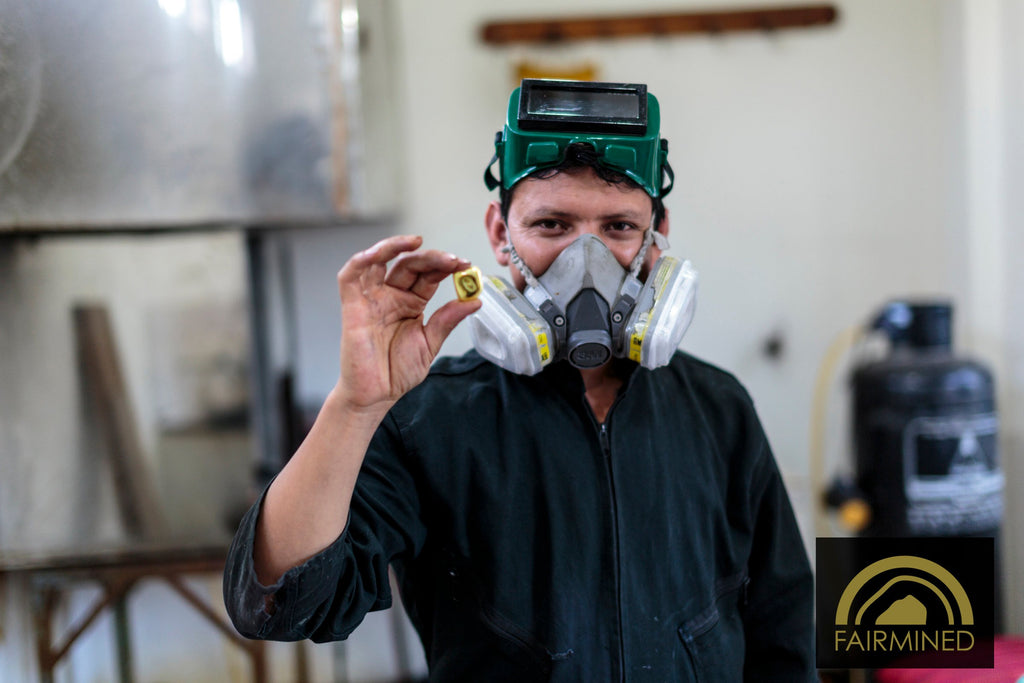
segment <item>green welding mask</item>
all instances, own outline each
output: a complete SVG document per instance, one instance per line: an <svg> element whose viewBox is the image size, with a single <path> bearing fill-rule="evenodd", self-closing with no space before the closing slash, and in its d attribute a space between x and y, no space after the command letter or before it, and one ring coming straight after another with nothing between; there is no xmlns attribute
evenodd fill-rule
<svg viewBox="0 0 1024 683"><path fill-rule="evenodd" d="M507 189L533 172L561 164L569 144L584 143L593 147L605 167L623 174L637 183L652 197L663 197L671 190L674 176L667 159L668 143L659 137L660 113L657 99L647 91L647 85L538 79L524 79L510 96L506 125L495 137L495 153L484 174L485 183L490 191L500 186ZM491 168L498 161L500 179L494 176Z"/></svg>

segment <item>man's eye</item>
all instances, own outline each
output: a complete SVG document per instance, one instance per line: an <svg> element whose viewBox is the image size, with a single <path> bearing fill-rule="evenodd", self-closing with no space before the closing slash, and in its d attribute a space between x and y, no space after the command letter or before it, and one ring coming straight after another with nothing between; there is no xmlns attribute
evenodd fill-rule
<svg viewBox="0 0 1024 683"><path fill-rule="evenodd" d="M617 222L609 224L608 229L613 232L625 232L637 230L637 226L631 223L627 222Z"/></svg>
<svg viewBox="0 0 1024 683"><path fill-rule="evenodd" d="M541 220L534 223L535 226L544 230L559 230L563 227L561 223L557 221L553 220Z"/></svg>

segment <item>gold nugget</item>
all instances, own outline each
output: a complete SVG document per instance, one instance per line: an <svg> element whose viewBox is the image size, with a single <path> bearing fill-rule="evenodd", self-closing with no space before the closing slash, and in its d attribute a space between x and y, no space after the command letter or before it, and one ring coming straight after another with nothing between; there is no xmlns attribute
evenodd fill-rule
<svg viewBox="0 0 1024 683"><path fill-rule="evenodd" d="M458 298L462 301L468 301L477 298L482 288L481 271L474 266L458 272L453 275L453 280Z"/></svg>

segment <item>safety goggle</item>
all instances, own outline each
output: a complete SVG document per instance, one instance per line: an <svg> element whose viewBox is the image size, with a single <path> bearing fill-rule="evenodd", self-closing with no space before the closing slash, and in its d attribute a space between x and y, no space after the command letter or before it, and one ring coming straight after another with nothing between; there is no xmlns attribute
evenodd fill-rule
<svg viewBox="0 0 1024 683"><path fill-rule="evenodd" d="M672 188L675 177L667 160L668 142L659 137L660 111L657 99L648 92L645 84L633 84L525 79L510 97L506 125L495 137L495 154L484 173L485 184L492 190L500 185L507 189L523 178L539 170L558 165L564 160L567 148L574 143L584 143L593 147L603 166L623 174L641 186L651 197L664 197ZM491 168L498 161L500 180L494 177Z"/></svg>

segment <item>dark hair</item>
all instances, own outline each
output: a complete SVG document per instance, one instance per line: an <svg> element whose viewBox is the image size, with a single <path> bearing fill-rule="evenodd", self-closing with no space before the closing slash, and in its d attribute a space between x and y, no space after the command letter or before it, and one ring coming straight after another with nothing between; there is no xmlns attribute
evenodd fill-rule
<svg viewBox="0 0 1024 683"><path fill-rule="evenodd" d="M530 178L545 179L553 177L563 171L587 168L592 169L600 179L611 184L643 189L640 185L627 176L602 164L599 156L593 146L587 143L575 142L567 147L563 160L557 165L535 171L526 177ZM500 187L499 194L502 217L507 222L512 197L516 186L507 189ZM661 197L651 197L655 230L661 225L665 212L664 205Z"/></svg>

